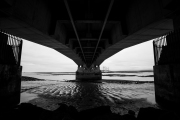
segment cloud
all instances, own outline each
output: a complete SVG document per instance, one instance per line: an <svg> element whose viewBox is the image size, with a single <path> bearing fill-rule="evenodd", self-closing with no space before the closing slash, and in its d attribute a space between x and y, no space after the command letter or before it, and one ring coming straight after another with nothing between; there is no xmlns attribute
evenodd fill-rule
<svg viewBox="0 0 180 120"><path fill-rule="evenodd" d="M68 58L62 54L58 52L53 49L47 47L34 43L25 40L23 41L22 58L21 63L24 68L23 70L24 72L29 71L48 71L46 72L53 71L59 72L66 71L76 71L77 67L77 66L74 62L74 61Z"/></svg>
<svg viewBox="0 0 180 120"><path fill-rule="evenodd" d="M154 64L153 48L152 41L151 39L150 41L139 44L125 49L117 53L103 62L101 66L106 66L110 68L110 70L137 70L148 69L152 69Z"/></svg>
<svg viewBox="0 0 180 120"><path fill-rule="evenodd" d="M70 59L62 54L50 48L34 43L24 40L23 44L22 57L21 63L23 67L23 72L27 72L27 71L31 72L36 71L51 72L74 72L77 70L77 66L74 61ZM109 67L110 70L135 70L152 69L154 64L153 48L152 43L152 39L151 41L145 42L125 49L117 53L103 62L101 66L101 70L104 66Z"/></svg>

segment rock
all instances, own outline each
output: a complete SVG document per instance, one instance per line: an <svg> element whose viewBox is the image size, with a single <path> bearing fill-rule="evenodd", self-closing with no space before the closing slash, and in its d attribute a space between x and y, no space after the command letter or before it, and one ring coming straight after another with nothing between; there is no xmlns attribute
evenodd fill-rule
<svg viewBox="0 0 180 120"><path fill-rule="evenodd" d="M147 107L149 108L140 108L137 118L139 120L158 120L160 116L161 116L166 112L164 110L158 109L151 107Z"/></svg>
<svg viewBox="0 0 180 120"><path fill-rule="evenodd" d="M123 120L136 120L136 117L129 114L124 115L122 116Z"/></svg>
<svg viewBox="0 0 180 120"><path fill-rule="evenodd" d="M19 113L19 119L22 120L20 119L33 120L31 119L35 120L39 120L39 119L41 120L43 118L50 118L52 116L52 112L36 106L29 103L21 103L17 109Z"/></svg>
<svg viewBox="0 0 180 120"><path fill-rule="evenodd" d="M162 120L167 119L178 120L180 119L178 114L173 112L163 110L150 107L146 108L141 108L140 110L137 118L135 118L135 112L131 110L128 111L128 114L122 116L111 112L110 107L111 106L103 106L86 110L79 112L78 112L76 108L72 106L68 106L65 104L61 103L58 109L57 109L53 111L46 110L42 108L36 106L29 103L22 103L15 108L13 109L9 109L9 111L2 111L0 115L0 120L5 120L3 119L10 120L14 119L21 120L25 120L23 119L30 120L136 120L134 119L141 120Z"/></svg>
<svg viewBox="0 0 180 120"><path fill-rule="evenodd" d="M129 113L122 116L123 120L136 120L135 113L134 111L130 110L127 112Z"/></svg>
<svg viewBox="0 0 180 120"><path fill-rule="evenodd" d="M170 120L180 120L180 116L172 112L165 112L165 113L159 116L158 119L159 120L167 120L165 119Z"/></svg>
<svg viewBox="0 0 180 120"><path fill-rule="evenodd" d="M112 114L107 114L100 116L95 117L91 120L123 120L122 116L117 114L111 113Z"/></svg>
<svg viewBox="0 0 180 120"><path fill-rule="evenodd" d="M79 112L79 119L88 120L90 120L99 116L103 116L109 114L111 114L110 106L101 106L99 107L90 109Z"/></svg>
<svg viewBox="0 0 180 120"><path fill-rule="evenodd" d="M68 111L67 111L70 116L75 119L79 118L78 117L78 113L79 114L76 108L72 106L68 106Z"/></svg>
<svg viewBox="0 0 180 120"><path fill-rule="evenodd" d="M135 118L135 112L131 110L130 111L129 109L128 114L134 116Z"/></svg>
<svg viewBox="0 0 180 120"><path fill-rule="evenodd" d="M58 105L60 106L55 110L54 111L54 112L63 113L64 113L68 111L68 106L67 105L63 103L59 103Z"/></svg>
<svg viewBox="0 0 180 120"><path fill-rule="evenodd" d="M72 118L67 116L62 119L63 120L75 120Z"/></svg>
<svg viewBox="0 0 180 120"><path fill-rule="evenodd" d="M57 105L60 105L60 107L53 111L53 119L57 119L62 120L60 119L68 120L72 120L77 119L78 115L78 112L76 108L72 106L67 106L66 104L61 103Z"/></svg>

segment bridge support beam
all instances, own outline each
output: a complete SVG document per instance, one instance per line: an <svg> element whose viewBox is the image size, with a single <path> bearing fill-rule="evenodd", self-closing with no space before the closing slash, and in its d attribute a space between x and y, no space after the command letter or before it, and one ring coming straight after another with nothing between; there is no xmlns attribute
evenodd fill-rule
<svg viewBox="0 0 180 120"><path fill-rule="evenodd" d="M179 109L180 105L180 71L180 64L172 64L168 65L160 65L154 66L154 75L155 91L155 95L156 101L161 107L166 108L171 108L171 110L175 110Z"/></svg>
<svg viewBox="0 0 180 120"><path fill-rule="evenodd" d="M154 50L155 65L154 68L154 77L155 93L155 97L156 101L160 106L160 107L171 110L172 111L179 112L180 102L180 58L179 53L178 55L180 48L179 50L180 41L179 43L180 34L180 30L178 29L171 32L169 33L165 36L159 38L153 42Z"/></svg>
<svg viewBox="0 0 180 120"><path fill-rule="evenodd" d="M78 70L76 72L76 80L85 81L95 81L103 79L102 78L102 74L99 66L97 66L93 67L95 66L88 68L85 66L78 66Z"/></svg>
<svg viewBox="0 0 180 120"><path fill-rule="evenodd" d="M1 108L6 109L8 109L14 107L19 104L20 100L21 86L21 77L22 67L17 65L4 65L0 64L0 98Z"/></svg>
<svg viewBox="0 0 180 120"><path fill-rule="evenodd" d="M7 33L0 30L0 99L1 107L3 110L7 110L14 107L19 104L20 100L21 88L21 80L22 66L20 66L21 57L22 45L22 40L19 38L11 35Z"/></svg>

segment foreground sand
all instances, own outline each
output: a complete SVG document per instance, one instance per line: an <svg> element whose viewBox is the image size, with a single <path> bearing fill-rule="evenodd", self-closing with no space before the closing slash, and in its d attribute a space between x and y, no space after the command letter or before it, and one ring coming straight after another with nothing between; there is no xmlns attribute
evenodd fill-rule
<svg viewBox="0 0 180 120"><path fill-rule="evenodd" d="M110 102L112 101L107 95L106 98L102 100L97 98L95 99L93 98L94 94L94 92L92 98L91 97L79 96L74 98L70 95L68 98L67 95L72 93L72 91L68 92L68 88L63 91L67 93L60 93L63 92L62 87L60 91L59 92L57 88L61 87L61 82L57 81L51 81L49 84L49 81L28 77L23 77L22 80L22 84L21 103L22 103L18 108L18 109L22 109L21 105L25 106L22 108L26 111L32 107L34 110L39 108L40 112L45 111L47 112L52 111L52 112L56 111L60 109L60 105L65 104L63 105L74 107L72 108L76 110L76 115L78 112L78 116L82 116L83 111L89 111L89 115L93 114L94 113L90 113L97 108L99 109L99 107L106 106L106 112L109 111L108 116L105 116L109 119L120 119L118 118L125 119L123 116L129 116L129 110L131 115L132 113L134 117L131 116L129 119L139 119L143 116L141 114L139 118L139 111L145 111L141 108L147 108L146 113L149 109L151 112L155 111L155 112L159 111L161 113L161 117L165 115L164 111L160 110L156 104L149 103L144 99L133 99L129 100L124 98L124 102L115 100L117 101ZM145 116L145 114L149 115L151 114L143 113ZM41 118L39 114L40 119L44 119L45 118ZM167 112L170 114L174 114L175 113L171 113ZM102 117L104 116L100 115L101 113L98 114ZM71 119L77 119L75 118L68 118ZM82 117L78 117L79 120ZM100 97L98 93L97 95L99 97ZM96 117L98 116L93 116Z"/></svg>
<svg viewBox="0 0 180 120"><path fill-rule="evenodd" d="M26 102L30 103L37 106L47 110L51 110L52 111L57 109L59 103L65 103L66 105L70 105L75 107L78 111L82 111L87 109L96 108L94 107L104 106L108 105L113 113L122 114L120 115L127 114L129 109L135 111L137 117L138 112L141 107L152 107L157 108L157 106L154 102L152 103L148 102L147 99L141 98L130 98L118 97L119 95L116 93L109 93L103 90L100 93L99 88L95 87L100 85L97 83L76 83L75 80L72 84L69 80L67 83L56 81L49 81L30 78L32 80L28 81L29 77L25 78L26 79L22 81L22 84L21 103ZM124 84L127 84L127 81L124 81ZM81 87L76 87L80 85L84 85ZM109 84L110 81L105 81ZM125 96L123 94L121 95L121 93L120 96ZM144 83L139 83L142 84Z"/></svg>

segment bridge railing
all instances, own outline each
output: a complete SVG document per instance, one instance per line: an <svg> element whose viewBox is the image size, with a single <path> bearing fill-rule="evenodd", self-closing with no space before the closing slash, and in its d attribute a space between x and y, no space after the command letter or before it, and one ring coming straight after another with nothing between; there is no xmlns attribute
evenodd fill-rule
<svg viewBox="0 0 180 120"><path fill-rule="evenodd" d="M174 30L163 36L155 39L153 42L154 53L154 57L155 65L160 65L171 64L175 64L180 63L180 54L179 56L180 48L180 30Z"/></svg>
<svg viewBox="0 0 180 120"><path fill-rule="evenodd" d="M2 30L0 30L0 64L5 64L18 65L20 66L21 57L22 45L23 42L21 38L14 36Z"/></svg>

